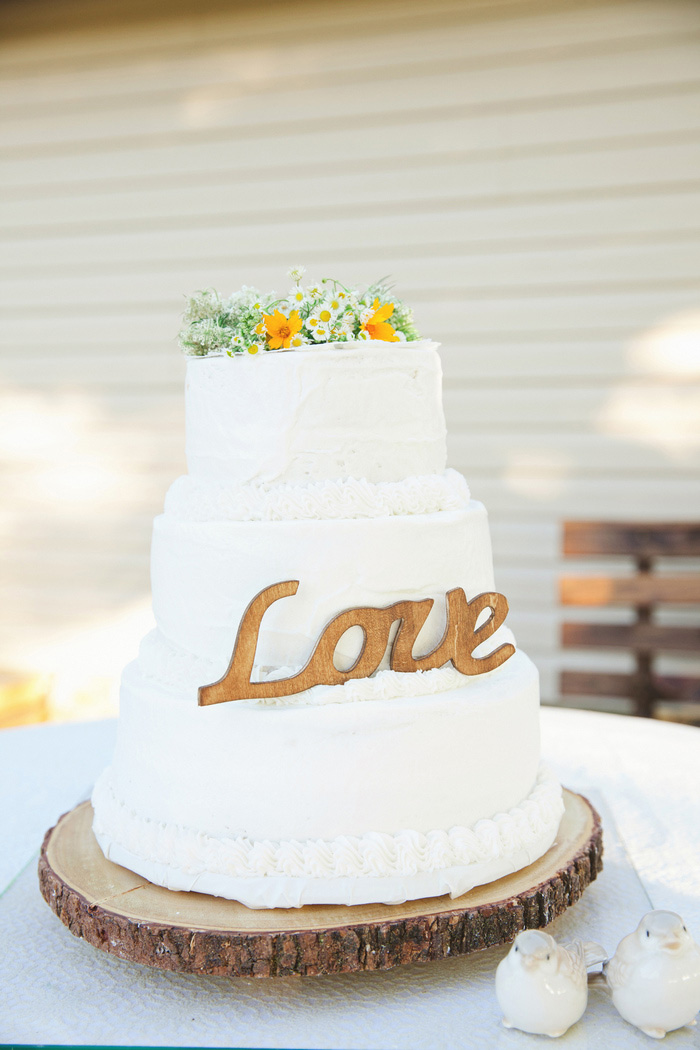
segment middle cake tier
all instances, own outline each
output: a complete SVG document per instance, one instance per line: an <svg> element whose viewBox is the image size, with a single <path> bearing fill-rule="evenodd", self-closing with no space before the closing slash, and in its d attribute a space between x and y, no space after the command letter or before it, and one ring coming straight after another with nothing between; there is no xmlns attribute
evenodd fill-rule
<svg viewBox="0 0 700 1050"><path fill-rule="evenodd" d="M434 599L434 605L414 645L414 656L424 655L436 646L444 633L447 591L461 586L469 598L495 589L487 514L482 504L471 500L463 509L373 518L265 521L189 521L165 514L155 519L152 550L153 611L163 641L199 660L206 686L226 671L241 620L250 601L264 589L282 581L300 581L296 594L278 600L265 612L258 635L256 666L261 669L299 668L305 663L325 626L340 612L365 606L382 607L403 600ZM363 636L361 627L352 627L341 638L336 651L336 667L349 667L358 655ZM510 638L510 632L504 628L475 651L479 657Z"/></svg>

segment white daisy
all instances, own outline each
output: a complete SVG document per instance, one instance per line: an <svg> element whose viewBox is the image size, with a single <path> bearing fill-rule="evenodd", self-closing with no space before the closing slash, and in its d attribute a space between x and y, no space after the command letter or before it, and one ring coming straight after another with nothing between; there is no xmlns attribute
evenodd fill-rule
<svg viewBox="0 0 700 1050"><path fill-rule="evenodd" d="M301 285L296 285L289 293L287 298L289 302L293 304L294 308L298 308L305 302L307 297L305 292Z"/></svg>

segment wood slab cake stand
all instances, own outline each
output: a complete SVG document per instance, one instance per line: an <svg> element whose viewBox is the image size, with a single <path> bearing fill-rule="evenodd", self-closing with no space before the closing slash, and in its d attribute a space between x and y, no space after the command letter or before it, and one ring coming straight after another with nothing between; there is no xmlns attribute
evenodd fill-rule
<svg viewBox="0 0 700 1050"><path fill-rule="evenodd" d="M522 929L544 927L576 901L602 868L602 830L599 815L584 797L564 790L565 812L554 844L542 858L521 871L455 898L443 897L413 901L400 905L308 906L298 909L251 910L236 902L196 893L176 892L155 886L136 874L105 859L92 832L92 807L87 801L63 816L45 836L39 862L40 887L45 900L71 932L94 946L126 960L173 971L226 976L293 976L387 969L396 965L468 954L490 946L511 942Z"/></svg>

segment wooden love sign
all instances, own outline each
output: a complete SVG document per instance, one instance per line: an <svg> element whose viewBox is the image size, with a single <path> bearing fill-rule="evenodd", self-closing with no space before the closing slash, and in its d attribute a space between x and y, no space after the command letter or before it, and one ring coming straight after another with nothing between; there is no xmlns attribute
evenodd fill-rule
<svg viewBox="0 0 700 1050"><path fill-rule="evenodd" d="M248 605L240 624L231 660L226 674L216 683L198 688L198 704L203 706L243 699L272 698L294 694L319 685L338 685L352 679L368 677L378 668L388 646L391 627L396 620L401 622L391 647L390 669L402 672L422 671L440 667L451 660L456 669L466 675L476 675L495 669L516 652L513 644L505 643L487 656L480 658L473 657L474 649L493 634L501 626L508 612L508 604L504 595L494 592L481 593L468 602L463 588L455 588L446 594L447 616L444 634L436 648L422 657L414 658L411 651L434 603L433 599L399 601L384 608L364 607L347 610L334 617L324 629L306 665L296 674L287 678L261 682L251 682L260 625L265 612L276 600L297 593L299 581L285 581L265 588ZM341 636L352 626L359 626L365 635L357 659L347 671L338 670L334 664L334 653ZM475 626L479 615L488 608L492 613L479 627Z"/></svg>

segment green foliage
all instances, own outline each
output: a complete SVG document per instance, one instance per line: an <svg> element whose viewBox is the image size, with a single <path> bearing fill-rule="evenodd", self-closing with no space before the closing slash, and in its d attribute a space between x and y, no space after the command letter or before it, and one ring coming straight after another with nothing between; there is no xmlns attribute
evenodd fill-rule
<svg viewBox="0 0 700 1050"><path fill-rule="evenodd" d="M188 299L178 343L186 355L193 356L250 353L274 349L298 349L304 346L362 340L401 342L418 339L411 310L393 294L391 286L383 279L369 286L364 292L347 288L333 278L302 284L304 269L297 266L288 273L295 283L288 295L283 298L245 286L225 300L214 288L198 291Z"/></svg>

